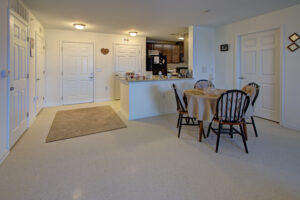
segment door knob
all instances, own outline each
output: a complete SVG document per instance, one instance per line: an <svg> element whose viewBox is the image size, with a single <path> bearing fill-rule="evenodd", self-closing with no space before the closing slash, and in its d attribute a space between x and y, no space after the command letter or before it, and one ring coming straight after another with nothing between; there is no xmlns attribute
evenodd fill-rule
<svg viewBox="0 0 300 200"><path fill-rule="evenodd" d="M95 77L90 77L88 78L93 79Z"/></svg>
<svg viewBox="0 0 300 200"><path fill-rule="evenodd" d="M35 79L38 81L41 79L39 78Z"/></svg>
<svg viewBox="0 0 300 200"><path fill-rule="evenodd" d="M10 87L10 91L14 91L14 87Z"/></svg>
<svg viewBox="0 0 300 200"><path fill-rule="evenodd" d="M243 77L239 77L239 79L246 79Z"/></svg>

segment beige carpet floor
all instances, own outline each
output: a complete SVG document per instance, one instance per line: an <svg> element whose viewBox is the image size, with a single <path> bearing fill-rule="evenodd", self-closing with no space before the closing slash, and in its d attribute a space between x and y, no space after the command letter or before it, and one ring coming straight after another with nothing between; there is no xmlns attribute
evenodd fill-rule
<svg viewBox="0 0 300 200"><path fill-rule="evenodd" d="M113 130L115 129L126 128L125 124L110 106L100 106L98 107L84 108L69 110L59 111L57 112L46 140L46 143L71 138L102 132Z"/></svg>

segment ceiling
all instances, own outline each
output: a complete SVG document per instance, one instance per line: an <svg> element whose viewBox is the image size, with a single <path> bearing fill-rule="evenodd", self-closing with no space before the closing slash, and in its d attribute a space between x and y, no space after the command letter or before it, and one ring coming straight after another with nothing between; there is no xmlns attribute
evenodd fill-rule
<svg viewBox="0 0 300 200"><path fill-rule="evenodd" d="M291 6L300 3L300 0L23 0L33 13L46 28L53 29L73 30L72 23L83 23L87 25L86 31L119 34L128 34L129 31L138 31L139 35L146 36L153 39L164 39L173 40L177 37L169 35L173 33L179 34L186 32L189 25L216 26L233 22L275 10Z"/></svg>

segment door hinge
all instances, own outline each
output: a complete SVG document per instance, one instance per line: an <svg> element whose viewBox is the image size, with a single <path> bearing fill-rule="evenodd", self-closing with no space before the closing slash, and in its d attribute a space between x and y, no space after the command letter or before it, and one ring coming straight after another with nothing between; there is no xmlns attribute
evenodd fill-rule
<svg viewBox="0 0 300 200"><path fill-rule="evenodd" d="M29 79L29 74L27 74L27 79Z"/></svg>
<svg viewBox="0 0 300 200"><path fill-rule="evenodd" d="M61 100L63 100L63 96L61 96Z"/></svg>
<svg viewBox="0 0 300 200"><path fill-rule="evenodd" d="M43 95L43 100L45 100L45 97Z"/></svg>
<svg viewBox="0 0 300 200"><path fill-rule="evenodd" d="M63 76L63 72L61 72L62 77Z"/></svg>
<svg viewBox="0 0 300 200"><path fill-rule="evenodd" d="M29 42L30 38L31 37L27 37L27 42Z"/></svg>
<svg viewBox="0 0 300 200"><path fill-rule="evenodd" d="M27 117L29 117L29 112L27 112Z"/></svg>

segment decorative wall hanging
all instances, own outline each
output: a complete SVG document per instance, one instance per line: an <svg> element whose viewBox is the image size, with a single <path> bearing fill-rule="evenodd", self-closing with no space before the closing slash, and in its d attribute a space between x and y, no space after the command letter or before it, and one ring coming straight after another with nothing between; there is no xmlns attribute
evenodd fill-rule
<svg viewBox="0 0 300 200"><path fill-rule="evenodd" d="M287 48L292 52L297 51L295 50L299 49L299 46L296 42L300 37L297 33L293 33L293 34L289 36L289 40L292 42Z"/></svg>
<svg viewBox="0 0 300 200"><path fill-rule="evenodd" d="M101 52L103 55L107 55L109 53L109 49L103 48L101 48Z"/></svg>
<svg viewBox="0 0 300 200"><path fill-rule="evenodd" d="M225 51L229 51L229 45L227 44L224 44L220 45L220 51L224 52Z"/></svg>
<svg viewBox="0 0 300 200"><path fill-rule="evenodd" d="M287 48L292 52L296 51L299 47L300 46L296 43L291 43L293 44L290 44Z"/></svg>
<svg viewBox="0 0 300 200"><path fill-rule="evenodd" d="M296 42L300 37L297 33L293 33L293 34L289 36L289 38L292 42Z"/></svg>

